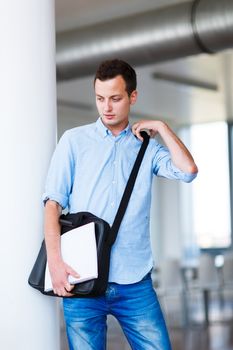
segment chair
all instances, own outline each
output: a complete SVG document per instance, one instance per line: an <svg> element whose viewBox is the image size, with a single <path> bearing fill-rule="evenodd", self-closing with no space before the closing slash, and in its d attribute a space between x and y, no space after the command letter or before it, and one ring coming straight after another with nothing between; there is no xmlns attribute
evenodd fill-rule
<svg viewBox="0 0 233 350"><path fill-rule="evenodd" d="M198 270L198 284L203 288L207 288L209 289L219 287L219 280L218 273L217 269L215 265L215 258L208 254L202 254L199 259Z"/></svg>
<svg viewBox="0 0 233 350"><path fill-rule="evenodd" d="M172 305L174 306L170 306L170 309L165 305L168 298L170 299L178 297L181 303L182 317L182 326L186 326L188 323L188 313L186 297L185 289L183 281L181 272L180 263L178 259L169 258L165 260L160 264L159 271L159 279L158 288L155 288L159 298L164 308L165 314L167 317L172 307L177 306L177 302Z"/></svg>
<svg viewBox="0 0 233 350"><path fill-rule="evenodd" d="M197 276L196 280L192 282L189 286L189 292L201 292L203 298L204 314L205 324L208 325L209 323L209 311L210 295L212 292L216 292L220 293L221 285L217 268L216 269L214 257L208 254L202 254L199 258Z"/></svg>
<svg viewBox="0 0 233 350"><path fill-rule="evenodd" d="M233 288L233 255L225 255L224 257L223 272L223 285L224 287L228 287Z"/></svg>
<svg viewBox="0 0 233 350"><path fill-rule="evenodd" d="M224 304L226 304L226 302L229 302L232 306L233 302L233 255L227 254L224 257L224 263L222 269L223 278L222 287L224 299ZM227 299L228 296L228 301Z"/></svg>

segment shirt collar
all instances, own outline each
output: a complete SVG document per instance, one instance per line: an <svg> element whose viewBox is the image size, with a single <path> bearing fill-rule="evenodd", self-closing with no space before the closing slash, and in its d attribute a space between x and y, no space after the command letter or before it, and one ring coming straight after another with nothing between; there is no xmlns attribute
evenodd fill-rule
<svg viewBox="0 0 233 350"><path fill-rule="evenodd" d="M99 132L103 138L109 135L112 135L112 133L103 123L101 119L101 117L99 117L96 122L96 127ZM123 130L122 130L118 136L122 135L126 135L127 134L131 131L131 127L129 123L128 123L127 127Z"/></svg>

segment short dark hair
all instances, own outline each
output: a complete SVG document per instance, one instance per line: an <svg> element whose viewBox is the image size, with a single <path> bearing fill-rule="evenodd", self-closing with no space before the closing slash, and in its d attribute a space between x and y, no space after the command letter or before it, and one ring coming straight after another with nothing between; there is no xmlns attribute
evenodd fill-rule
<svg viewBox="0 0 233 350"><path fill-rule="evenodd" d="M102 62L99 66L96 72L96 74L94 80L94 85L97 78L98 79L102 81L105 81L114 78L119 75L123 78L126 84L126 90L129 96L130 96L132 92L136 89L137 85L137 79L135 70L126 62L122 60L118 59L115 59L111 60L107 60Z"/></svg>

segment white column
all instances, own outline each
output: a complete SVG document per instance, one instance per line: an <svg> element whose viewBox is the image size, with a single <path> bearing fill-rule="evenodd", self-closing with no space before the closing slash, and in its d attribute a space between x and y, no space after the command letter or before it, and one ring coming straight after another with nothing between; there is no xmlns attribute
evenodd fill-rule
<svg viewBox="0 0 233 350"><path fill-rule="evenodd" d="M52 298L46 297L28 286L27 279L38 250L43 234L43 207L41 201L45 178L50 158L56 142L56 114L55 65L54 4L53 0L0 0L0 160L0 183L1 189L0 206L0 264L1 268L0 309L0 348L10 350L59 350L59 329L57 313L57 302Z"/></svg>

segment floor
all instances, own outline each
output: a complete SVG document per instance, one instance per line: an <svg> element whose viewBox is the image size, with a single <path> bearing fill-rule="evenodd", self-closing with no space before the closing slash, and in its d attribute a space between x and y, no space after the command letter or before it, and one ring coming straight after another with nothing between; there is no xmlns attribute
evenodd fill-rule
<svg viewBox="0 0 233 350"><path fill-rule="evenodd" d="M164 312L170 335L173 350L233 350L233 296L232 294L223 299L219 299L218 295L211 296L209 312L209 325L205 324L203 305L203 301L201 295L190 296L188 303L188 310L189 320L184 320L182 310L182 299L178 296L173 296L164 300L160 300L163 311ZM108 327L107 350L131 350L117 322L112 316L108 316ZM64 328L63 324L61 331L61 350L68 350Z"/></svg>
<svg viewBox="0 0 233 350"><path fill-rule="evenodd" d="M172 344L173 350L233 350L233 323L229 324L213 324L207 328L199 326L186 328L187 329L177 328L169 328L169 332ZM127 343L121 331L115 321L116 320L111 319L109 323L110 323L108 341L108 350L131 350Z"/></svg>

